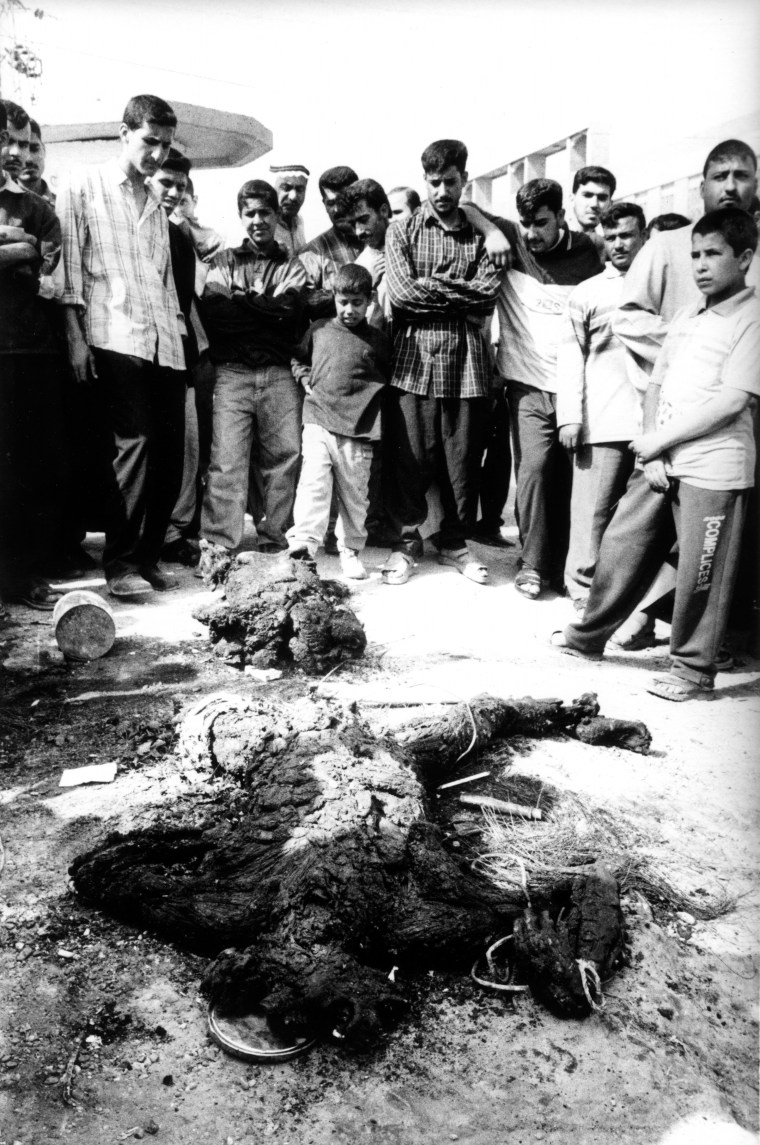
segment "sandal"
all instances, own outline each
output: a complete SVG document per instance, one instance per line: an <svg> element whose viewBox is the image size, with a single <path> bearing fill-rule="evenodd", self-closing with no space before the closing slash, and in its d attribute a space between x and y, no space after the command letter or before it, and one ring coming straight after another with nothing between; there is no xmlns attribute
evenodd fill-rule
<svg viewBox="0 0 760 1145"><path fill-rule="evenodd" d="M609 643L619 650L628 651L638 651L656 646L655 623L654 619L649 617L643 625L629 619L612 634Z"/></svg>
<svg viewBox="0 0 760 1145"><path fill-rule="evenodd" d="M8 597L11 603L21 604L33 609L41 611L53 611L59 598L59 594L54 593L48 584L41 582L35 582Z"/></svg>
<svg viewBox="0 0 760 1145"><path fill-rule="evenodd" d="M713 700L715 696L713 689L696 683L671 673L665 676L655 677L651 685L646 689L649 693L664 699L677 702L682 702L690 699Z"/></svg>
<svg viewBox="0 0 760 1145"><path fill-rule="evenodd" d="M564 630L556 630L551 633L550 640L550 645L564 654L589 661L598 662L603 659L603 652L585 651L575 648L568 644Z"/></svg>
<svg viewBox="0 0 760 1145"><path fill-rule="evenodd" d="M412 558L404 552L394 551L389 556L385 562L380 568L383 583L391 585L401 585L406 583L412 574L415 563Z"/></svg>
<svg viewBox="0 0 760 1145"><path fill-rule="evenodd" d="M539 597L544 586L542 577L537 571L523 569L517 575L514 582L515 589L522 595L528 599L534 600Z"/></svg>
<svg viewBox="0 0 760 1145"><path fill-rule="evenodd" d="M467 547L457 550L451 550L441 549L438 556L438 563L456 568L464 576L477 584L484 585L489 581L489 570L482 562L472 556Z"/></svg>

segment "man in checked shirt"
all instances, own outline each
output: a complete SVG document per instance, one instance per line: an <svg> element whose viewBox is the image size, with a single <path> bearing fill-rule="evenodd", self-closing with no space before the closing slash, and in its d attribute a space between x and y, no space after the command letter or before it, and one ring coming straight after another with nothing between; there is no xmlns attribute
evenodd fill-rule
<svg viewBox="0 0 760 1145"><path fill-rule="evenodd" d="M493 312L501 274L489 263L482 235L476 232L458 205L467 180L467 147L458 140L439 140L424 149L422 163L428 199L414 214L389 226L385 248L387 289L394 311L394 360L387 410L387 465L390 478L389 513L395 538L392 551L382 570L384 583L405 584L423 547L418 529L427 516L426 494L433 480L439 483L443 514L437 539L440 563L452 566L477 584L487 583L489 570L471 555L465 540L474 525L484 433L488 415L491 371L484 325Z"/></svg>
<svg viewBox="0 0 760 1145"><path fill-rule="evenodd" d="M105 164L74 169L58 193L57 208L61 223L65 282L62 298L69 360L76 383L92 387L93 401L99 407L114 450L107 477L104 567L110 594L119 597L138 597L155 589L162 592L177 587L177 577L157 564L169 520L181 486L184 442L185 360L182 341L185 325L172 275L168 220L159 202L145 184L167 158L177 123L175 112L163 99L143 94L129 100L119 130L121 153Z"/></svg>

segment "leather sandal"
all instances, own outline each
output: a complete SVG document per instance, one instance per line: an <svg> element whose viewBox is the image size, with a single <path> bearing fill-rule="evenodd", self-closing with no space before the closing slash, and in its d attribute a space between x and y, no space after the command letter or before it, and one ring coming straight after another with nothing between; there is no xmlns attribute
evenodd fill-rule
<svg viewBox="0 0 760 1145"><path fill-rule="evenodd" d="M439 552L438 559L439 564L454 567L464 576L475 583L483 585L489 581L489 570L482 562L472 556L469 549L465 548L458 550L449 550L443 549Z"/></svg>
<svg viewBox="0 0 760 1145"><path fill-rule="evenodd" d="M534 600L539 597L544 586L543 580L539 573L534 570L526 569L522 569L515 578L514 587L519 593L528 599Z"/></svg>
<svg viewBox="0 0 760 1145"><path fill-rule="evenodd" d="M646 690L657 697L676 702L682 702L693 699L706 700L713 700L715 696L713 689L699 684L671 673L665 676L655 677Z"/></svg>
<svg viewBox="0 0 760 1145"><path fill-rule="evenodd" d="M17 591L8 595L9 603L20 604L38 611L53 611L60 595L55 593L46 582L35 580Z"/></svg>
<svg viewBox="0 0 760 1145"><path fill-rule="evenodd" d="M403 552L393 551L380 568L383 583L391 585L401 585L406 583L412 574L414 567L414 562L412 557Z"/></svg>

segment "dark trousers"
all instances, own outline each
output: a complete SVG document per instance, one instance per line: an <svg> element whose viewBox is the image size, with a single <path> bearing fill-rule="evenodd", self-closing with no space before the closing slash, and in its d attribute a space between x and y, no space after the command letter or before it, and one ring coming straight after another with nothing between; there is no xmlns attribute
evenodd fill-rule
<svg viewBox="0 0 760 1145"><path fill-rule="evenodd" d="M106 537L104 565L107 578L156 564L182 480L184 435L185 372L160 367L143 359L96 348L94 352L98 377L95 383L113 445L111 469L107 477L105 513Z"/></svg>
<svg viewBox="0 0 760 1145"><path fill-rule="evenodd" d="M565 564L569 538L570 502L572 479L572 467L567 452L559 443L556 414L556 395L510 380L508 387L508 399L511 412L516 483L516 515L522 547L522 567L537 572L544 578L560 580Z"/></svg>
<svg viewBox="0 0 760 1145"><path fill-rule="evenodd" d="M443 513L440 527L439 546L443 549L461 549L474 524L478 496L480 464L488 407L488 398L439 398L415 395L391 387L387 394L384 463L388 480L391 535L400 540L403 531L409 531L424 523L427 515L426 495L433 481L438 481Z"/></svg>
<svg viewBox="0 0 760 1145"><path fill-rule="evenodd" d="M710 687L715 675L715 658L725 632L737 568L747 491L705 490L674 479L665 495L651 490L642 472L636 469L603 539L583 619L567 627L567 643L584 651L601 651L610 635L639 604L669 552L675 531L679 548L670 645L674 673L703 686Z"/></svg>
<svg viewBox="0 0 760 1145"><path fill-rule="evenodd" d="M485 444L485 450L480 473L480 519L477 526L485 533L498 533L504 522L502 514L508 497L512 463L512 452L510 438L510 412L505 392L501 389L490 399Z"/></svg>
<svg viewBox="0 0 760 1145"><path fill-rule="evenodd" d="M65 368L62 360L52 355L9 354L0 356L0 592L11 594L25 587L31 577L42 573L58 542L61 517L69 482L63 425L63 390Z"/></svg>

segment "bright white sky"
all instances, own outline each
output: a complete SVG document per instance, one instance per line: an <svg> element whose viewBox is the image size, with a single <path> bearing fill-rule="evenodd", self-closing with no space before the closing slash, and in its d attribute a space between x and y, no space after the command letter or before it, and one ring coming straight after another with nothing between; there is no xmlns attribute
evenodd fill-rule
<svg viewBox="0 0 760 1145"><path fill-rule="evenodd" d="M760 56L760 7L755 0L456 0L26 0L45 10L46 18L22 25L35 34L45 71L34 115L43 123L117 119L128 97L141 91L254 116L274 133L275 151L249 167L198 175L202 219L217 223L219 210L234 215L234 193L246 177L267 177L269 161L290 160L304 163L313 173L304 214L308 236L326 226L315 179L324 168L345 162L389 187L401 182L421 186L419 156L425 144L439 137L461 137L470 148L470 172L473 176L599 120L613 125L617 142L627 139L639 155L755 110L757 61Z"/></svg>

